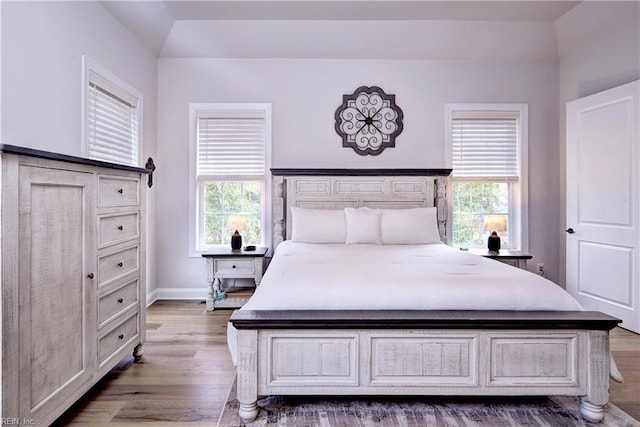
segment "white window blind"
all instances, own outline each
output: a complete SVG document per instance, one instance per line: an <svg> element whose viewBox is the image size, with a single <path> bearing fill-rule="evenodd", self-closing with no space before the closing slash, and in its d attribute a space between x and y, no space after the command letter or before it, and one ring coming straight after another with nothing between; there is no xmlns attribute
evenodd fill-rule
<svg viewBox="0 0 640 427"><path fill-rule="evenodd" d="M134 166L138 164L138 125L138 98L96 73L89 71L87 131L88 145L88 156L92 159Z"/></svg>
<svg viewBox="0 0 640 427"><path fill-rule="evenodd" d="M475 114L470 111L454 112L452 119L452 144L453 176L463 178L469 177L480 178L517 179L520 173L519 169L519 118L517 113L501 112L494 114L485 111L480 114Z"/></svg>
<svg viewBox="0 0 640 427"><path fill-rule="evenodd" d="M206 179L233 176L245 177L252 176L265 176L265 117L253 117L236 113L236 117L215 117L199 116L197 122L197 172L198 179Z"/></svg>

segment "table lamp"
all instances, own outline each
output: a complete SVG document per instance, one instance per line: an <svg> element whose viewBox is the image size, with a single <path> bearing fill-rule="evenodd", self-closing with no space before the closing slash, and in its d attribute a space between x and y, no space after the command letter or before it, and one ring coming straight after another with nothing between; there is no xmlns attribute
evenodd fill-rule
<svg viewBox="0 0 640 427"><path fill-rule="evenodd" d="M498 233L507 231L507 218L503 215L484 215L484 227L485 231L492 231L488 239L488 250L492 252L499 252L501 245L501 241Z"/></svg>
<svg viewBox="0 0 640 427"><path fill-rule="evenodd" d="M228 215L227 227L231 230L235 230L231 237L231 246L232 250L239 250L242 246L242 237L239 231L244 231L246 227L247 221L245 215Z"/></svg>

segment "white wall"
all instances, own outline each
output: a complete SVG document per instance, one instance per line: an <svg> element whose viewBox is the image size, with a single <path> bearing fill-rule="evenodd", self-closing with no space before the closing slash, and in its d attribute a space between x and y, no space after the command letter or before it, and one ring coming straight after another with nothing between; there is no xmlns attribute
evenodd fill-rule
<svg viewBox="0 0 640 427"><path fill-rule="evenodd" d="M559 284L565 285L565 262L566 238L564 230L570 225L566 225L566 103L570 101L637 80L640 76L640 2L618 2L614 5L606 2L584 2L564 15L556 24L561 56L559 63L559 120L560 126L559 167L560 199L559 210L560 262Z"/></svg>
<svg viewBox="0 0 640 427"><path fill-rule="evenodd" d="M530 251L535 257L534 262L543 262L552 279L557 278L558 215L558 113L557 108L558 78L556 61L523 61L455 60L439 61L295 59L159 59L158 71L158 164L172 164L158 175L158 283L160 296L175 297L189 288L200 288L204 297L206 278L204 259L188 257L188 103L193 102L256 102L273 103L272 168L443 168L444 164L444 103L529 103L530 230ZM364 157L341 145L341 140L334 130L334 112L341 103L343 94L351 93L360 85L377 85L393 95L404 113L404 131L397 139L395 148L387 148L381 155Z"/></svg>
<svg viewBox="0 0 640 427"><path fill-rule="evenodd" d="M82 55L86 55L143 93L144 101L142 165L149 156L156 158L157 112L157 58L136 39L97 2L6 2L2 3L1 29L2 57L2 71L1 75L2 129L0 139L2 143L78 156L82 152L81 125ZM148 192L149 215L148 264L148 282L153 289L155 282L155 193L155 189Z"/></svg>

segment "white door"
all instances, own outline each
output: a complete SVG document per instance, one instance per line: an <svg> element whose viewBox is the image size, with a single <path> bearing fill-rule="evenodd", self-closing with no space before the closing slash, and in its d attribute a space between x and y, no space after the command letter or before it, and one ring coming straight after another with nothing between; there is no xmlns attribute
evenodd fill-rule
<svg viewBox="0 0 640 427"><path fill-rule="evenodd" d="M639 108L640 80L567 103L567 189L566 278L567 290L588 310L598 310L624 320L622 326L635 332L640 332L640 281L639 277L640 261L640 185Z"/></svg>

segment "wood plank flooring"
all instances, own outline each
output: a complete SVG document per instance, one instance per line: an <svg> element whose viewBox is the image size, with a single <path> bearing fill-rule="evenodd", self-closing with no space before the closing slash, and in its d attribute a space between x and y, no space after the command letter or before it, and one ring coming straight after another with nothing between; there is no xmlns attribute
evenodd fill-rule
<svg viewBox="0 0 640 427"><path fill-rule="evenodd" d="M133 364L133 357L127 357L75 405L56 422L54 426L124 426L144 422L159 426L216 425L234 376L234 370L226 344L226 326L231 310L218 310L206 313L205 304L195 301L158 301L149 307L147 315L147 341L144 347L145 353L141 363ZM625 384L611 383L611 402L640 421L640 336L619 328L612 332L611 348L619 368L625 378Z"/></svg>
<svg viewBox="0 0 640 427"><path fill-rule="evenodd" d="M616 328L611 333L610 347L615 361L624 378L625 382L621 384L611 381L610 392L610 401L624 411L633 416L636 420L640 420L640 335L634 333L621 328Z"/></svg>

